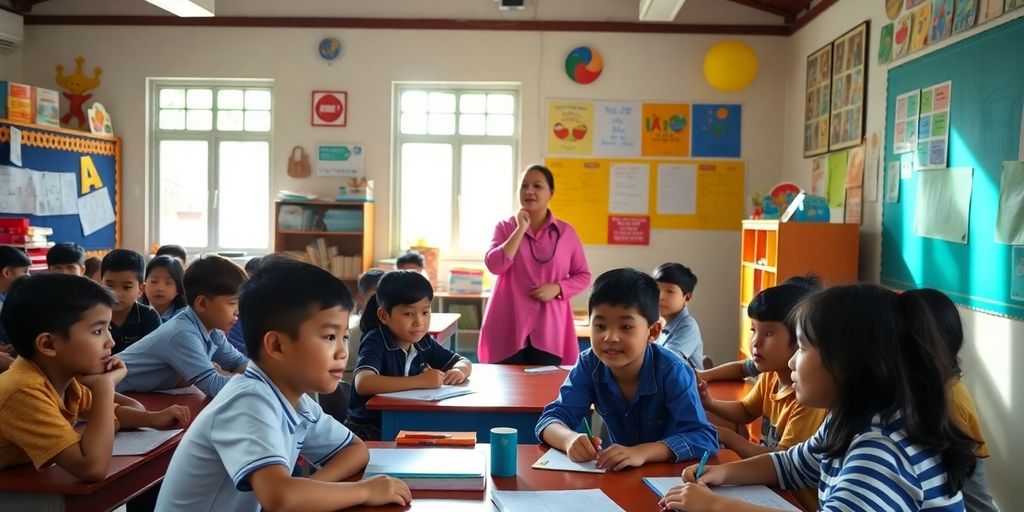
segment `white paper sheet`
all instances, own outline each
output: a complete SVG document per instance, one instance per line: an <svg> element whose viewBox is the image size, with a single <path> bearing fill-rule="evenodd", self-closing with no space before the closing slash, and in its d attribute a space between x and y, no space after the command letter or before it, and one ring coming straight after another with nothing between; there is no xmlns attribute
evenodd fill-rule
<svg viewBox="0 0 1024 512"><path fill-rule="evenodd" d="M718 495L744 501L751 504L791 511L800 511L798 509L767 487L762 485L752 485L748 486L717 486L711 488L714 493ZM682 480L678 477L645 477L643 482L662 498L671 488L681 484Z"/></svg>
<svg viewBox="0 0 1024 512"><path fill-rule="evenodd" d="M186 387L180 388L176 388L154 391L157 393L172 395L205 395L205 393L195 386L191 385Z"/></svg>
<svg viewBox="0 0 1024 512"><path fill-rule="evenodd" d="M524 369L524 373L535 374L555 372L560 370L559 366L542 366L529 368Z"/></svg>
<svg viewBox="0 0 1024 512"><path fill-rule="evenodd" d="M117 432L115 436L113 450L113 456L122 456L143 455L153 450L182 431L182 429L166 430L157 430L144 428L136 431L129 431Z"/></svg>
<svg viewBox="0 0 1024 512"><path fill-rule="evenodd" d="M22 156L22 134L21 130L13 126L10 126L10 162L14 165L21 166L23 165Z"/></svg>
<svg viewBox="0 0 1024 512"><path fill-rule="evenodd" d="M886 175L885 198L885 203L895 203L899 201L900 183L900 162L889 162Z"/></svg>
<svg viewBox="0 0 1024 512"><path fill-rule="evenodd" d="M115 221L115 216L112 204L106 186L78 198L79 216L84 236L88 236L98 230Z"/></svg>
<svg viewBox="0 0 1024 512"><path fill-rule="evenodd" d="M1002 244L1017 245L1024 245L1024 162L1003 162L1002 174L1000 184L999 207L997 214L995 241Z"/></svg>
<svg viewBox="0 0 1024 512"><path fill-rule="evenodd" d="M543 454L531 467L535 469L592 473L605 473L605 470L596 467L596 461L583 462L581 463L571 461L565 453L557 449L552 448Z"/></svg>
<svg viewBox="0 0 1024 512"><path fill-rule="evenodd" d="M638 102L595 102L594 109L594 155L608 157L641 157L641 148L642 104Z"/></svg>
<svg viewBox="0 0 1024 512"><path fill-rule="evenodd" d="M380 393L376 396L402 399L424 401L438 401L449 398L475 393L475 391L463 386L444 385L440 388L436 389L418 389L387 393Z"/></svg>
<svg viewBox="0 0 1024 512"><path fill-rule="evenodd" d="M18 214L34 214L36 205L35 192L32 182L31 171L9 166L0 166L0 212Z"/></svg>
<svg viewBox="0 0 1024 512"><path fill-rule="evenodd" d="M503 491L495 490L491 492L492 502L499 512L625 512L600 489L587 489L585 490L528 491Z"/></svg>
<svg viewBox="0 0 1024 512"><path fill-rule="evenodd" d="M42 216L65 215L78 213L78 208L76 188L77 184L74 173L40 172L32 172L31 176L35 194L35 215Z"/></svg>
<svg viewBox="0 0 1024 512"><path fill-rule="evenodd" d="M973 182L973 168L951 168L949 169L927 170L918 172L914 232L919 236L939 239L962 244L968 244L969 215Z"/></svg>
<svg viewBox="0 0 1024 512"><path fill-rule="evenodd" d="M695 215L697 210L697 169L696 165L680 164L658 164L657 199L657 213L663 215Z"/></svg>
<svg viewBox="0 0 1024 512"><path fill-rule="evenodd" d="M611 164L610 174L609 213L616 214L647 215L649 211L649 164Z"/></svg>

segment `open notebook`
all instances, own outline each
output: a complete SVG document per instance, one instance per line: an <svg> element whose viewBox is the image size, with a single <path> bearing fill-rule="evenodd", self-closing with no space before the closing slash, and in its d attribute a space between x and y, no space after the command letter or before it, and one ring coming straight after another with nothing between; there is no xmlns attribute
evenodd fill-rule
<svg viewBox="0 0 1024 512"><path fill-rule="evenodd" d="M605 470L596 467L596 461L580 462L574 462L562 451L552 448L543 454L531 467L534 469L594 473L605 473Z"/></svg>
<svg viewBox="0 0 1024 512"><path fill-rule="evenodd" d="M131 431L122 431L115 434L112 456L140 456L150 452L182 431L182 429L166 430L158 430L147 428L140 428L142 429Z"/></svg>
<svg viewBox="0 0 1024 512"><path fill-rule="evenodd" d="M588 489L586 490L529 491L508 491L492 490L491 495L491 500L498 512L624 512L624 510L613 501L600 489Z"/></svg>
<svg viewBox="0 0 1024 512"><path fill-rule="evenodd" d="M457 386L445 385L437 389L418 389L387 393L380 393L375 396L400 399L424 401L438 401L450 398L464 395L476 392L469 388L462 386Z"/></svg>
<svg viewBox="0 0 1024 512"><path fill-rule="evenodd" d="M801 511L767 487L762 485L751 485L747 486L719 486L710 488L717 495L744 501L756 505L791 511ZM681 484L682 480L678 477L644 477L643 482L662 498L671 488Z"/></svg>

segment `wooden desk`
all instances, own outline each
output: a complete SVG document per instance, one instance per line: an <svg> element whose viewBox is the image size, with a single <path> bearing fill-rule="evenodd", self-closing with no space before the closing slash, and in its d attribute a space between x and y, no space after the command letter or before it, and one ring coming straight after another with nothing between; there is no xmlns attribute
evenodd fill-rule
<svg viewBox="0 0 1024 512"><path fill-rule="evenodd" d="M368 409L382 411L382 440L393 441L399 430L456 431L476 431L480 441L488 441L490 429L495 426L517 427L519 443L537 444L534 429L544 407L557 397L559 388L567 376L567 372L563 370L539 374L530 374L522 371L529 366L509 365L475 364L467 386L474 389L475 393L436 402L401 400L377 396L370 399L367 404Z"/></svg>
<svg viewBox="0 0 1024 512"><path fill-rule="evenodd" d="M517 476L504 478L492 477L487 478L487 489L483 492L413 491L413 500L409 509L395 506L374 508L360 507L351 510L379 511L384 512L404 510L420 512L433 511L443 512L456 511L493 511L489 494L493 489L503 490L536 491L547 490L600 489L627 512L640 511L647 512L658 511L658 496L643 483L643 477L656 477L679 476L683 469L699 461L688 461L680 463L655 463L614 473L596 474L531 469L532 464L549 448L539 445L518 445ZM738 456L730 450L722 450L714 457L709 458L709 464L720 464L739 460ZM393 448L393 443L369 442L371 448ZM793 497L786 491L776 491L793 504L798 505ZM489 454L489 444L478 444L476 448Z"/></svg>
<svg viewBox="0 0 1024 512"><path fill-rule="evenodd" d="M100 482L84 483L63 469L53 465L38 471L29 463L0 471L0 509L14 511L102 511L114 509L162 481L173 453L182 438L181 433L144 456L120 456L112 458L106 477ZM198 395L171 395L152 393L129 394L150 410L161 410L173 404L187 405L191 410L194 419L209 402L208 398Z"/></svg>
<svg viewBox="0 0 1024 512"><path fill-rule="evenodd" d="M457 351L457 325L461 315L457 313L431 313L430 324L428 328L428 333L432 335L439 344L453 351Z"/></svg>

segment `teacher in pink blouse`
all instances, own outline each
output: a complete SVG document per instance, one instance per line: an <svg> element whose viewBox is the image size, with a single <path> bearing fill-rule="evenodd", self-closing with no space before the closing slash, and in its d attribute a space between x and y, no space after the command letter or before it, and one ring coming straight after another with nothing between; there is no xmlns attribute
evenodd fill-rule
<svg viewBox="0 0 1024 512"><path fill-rule="evenodd" d="M554 178L550 170L540 165L531 165L523 174L520 190L521 209L515 216L497 224L490 248L485 257L485 263L489 271L497 276L497 281L482 322L478 352L479 361L486 363L539 365L574 364L579 352L574 326L570 299L590 285L591 276L580 239L572 226L556 218L547 207L555 191Z"/></svg>

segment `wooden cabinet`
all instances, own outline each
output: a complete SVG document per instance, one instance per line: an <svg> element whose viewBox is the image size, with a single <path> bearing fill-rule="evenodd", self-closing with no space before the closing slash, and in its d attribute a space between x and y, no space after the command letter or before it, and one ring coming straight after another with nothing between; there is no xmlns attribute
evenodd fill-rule
<svg viewBox="0 0 1024 512"><path fill-rule="evenodd" d="M345 202L317 200L308 202L279 200L275 202L275 227L274 250L303 259L319 265L329 270L347 283L354 290L358 275L371 267L373 260L374 228L374 202ZM349 222L340 230L329 220L325 221L325 216L330 216L330 212L350 215L356 222ZM341 267L340 260L335 260L336 266L331 264L332 256L359 258L357 264ZM311 253L308 247L319 244L327 248L327 258L325 262L315 250ZM306 219L297 221L292 214L299 209L306 215ZM281 209L286 209L283 217Z"/></svg>

